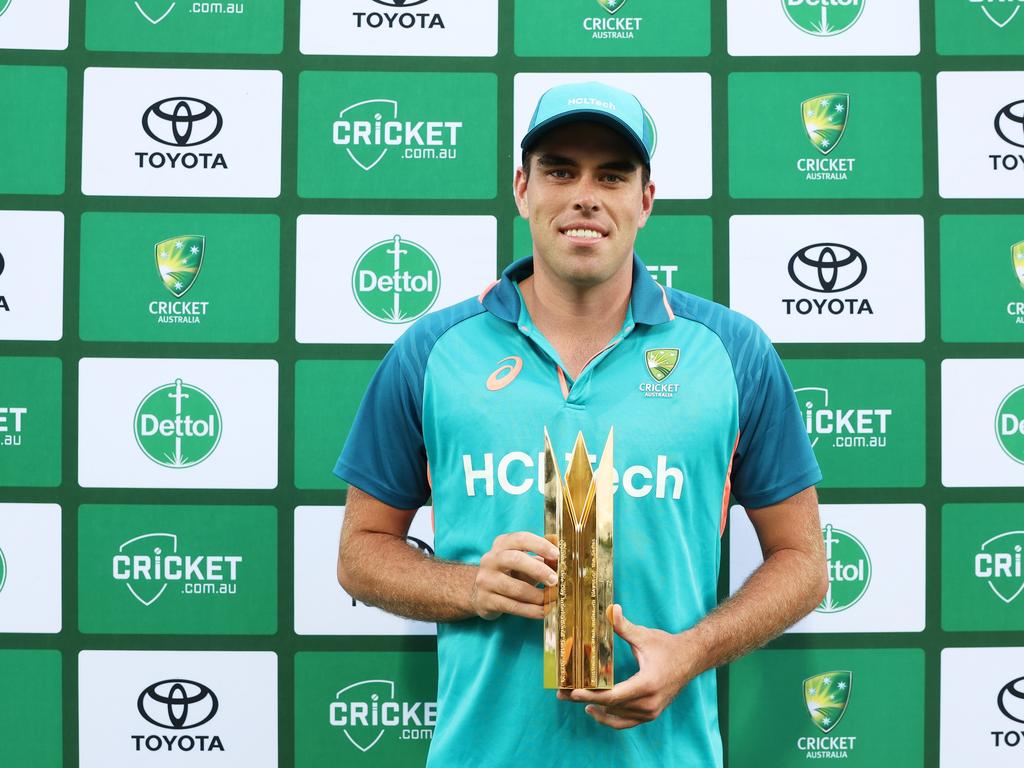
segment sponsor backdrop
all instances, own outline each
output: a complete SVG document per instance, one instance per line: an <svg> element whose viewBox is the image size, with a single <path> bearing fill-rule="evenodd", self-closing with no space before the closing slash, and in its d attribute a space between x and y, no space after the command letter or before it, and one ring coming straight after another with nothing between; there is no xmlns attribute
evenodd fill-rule
<svg viewBox="0 0 1024 768"><path fill-rule="evenodd" d="M780 349L825 478L819 490L831 588L819 608L768 647L720 672L720 714L728 766L1018 766L1024 752L1024 275L1024 0L248 0L0 0L0 702L4 766L421 766L436 723L436 627L390 616L347 596L333 576L346 487L330 473L366 386L390 344L419 316L480 292L509 262L531 251L529 226L517 219L509 189L520 137L538 95L551 85L594 77L631 89L643 99L655 136L656 213L637 241L640 255L658 281L728 304L758 321ZM744 509L733 506L724 540L720 595L736 590L762 558ZM408 544L432 555L432 509L415 517Z"/></svg>

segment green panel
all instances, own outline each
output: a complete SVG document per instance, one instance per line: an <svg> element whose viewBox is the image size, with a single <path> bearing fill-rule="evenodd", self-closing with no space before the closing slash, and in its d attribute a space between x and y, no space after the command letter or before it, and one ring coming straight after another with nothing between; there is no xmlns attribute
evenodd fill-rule
<svg viewBox="0 0 1024 768"><path fill-rule="evenodd" d="M78 559L79 628L83 633L273 635L277 628L277 511L272 507L210 506L121 506L87 505L79 509Z"/></svg>
<svg viewBox="0 0 1024 768"><path fill-rule="evenodd" d="M785 360L823 477L821 488L920 487L925 483L925 367L922 360L846 360Z"/></svg>
<svg viewBox="0 0 1024 768"><path fill-rule="evenodd" d="M295 659L295 766L344 766L348 768L379 768L383 766L419 766L424 764L436 717L436 655L432 653L297 653ZM359 716L362 707L367 725L350 723L349 715ZM378 723L373 723L373 710L377 712Z"/></svg>
<svg viewBox="0 0 1024 768"><path fill-rule="evenodd" d="M1024 342L1024 216L943 216L940 220L941 329L943 340L949 342ZM1019 266L1015 261L1014 245L1018 253Z"/></svg>
<svg viewBox="0 0 1024 768"><path fill-rule="evenodd" d="M685 4L674 0L561 0L557 3L546 0L515 0L515 51L518 56L593 57L707 56L710 51L710 0L689 0Z"/></svg>
<svg viewBox="0 0 1024 768"><path fill-rule="evenodd" d="M58 195L65 191L65 144L67 128L67 70L62 67L18 66L0 66L0 148L0 194L35 194Z"/></svg>
<svg viewBox="0 0 1024 768"><path fill-rule="evenodd" d="M814 73L734 73L729 76L729 190L734 198L914 198L922 196L922 139L920 75L916 72ZM839 140L822 147L811 139L812 131L820 128L829 117L846 126ZM834 95L848 96L848 102L828 98ZM836 113L835 106L847 107Z"/></svg>
<svg viewBox="0 0 1024 768"><path fill-rule="evenodd" d="M939 55L973 55L1024 54L1024 6L1017 0L935 0L936 45Z"/></svg>
<svg viewBox="0 0 1024 768"><path fill-rule="evenodd" d="M190 0L140 0L134 3L123 0L88 0L86 11L86 47L91 50L154 52L279 53L282 49L284 0L253 0L238 2L194 2Z"/></svg>
<svg viewBox="0 0 1024 768"><path fill-rule="evenodd" d="M713 276L712 219L707 216L679 216L659 215L650 217L646 226L638 232L636 251L647 265L652 275L663 285L680 289L708 299L712 298ZM533 252L528 221L517 216L514 225L514 257L520 258Z"/></svg>
<svg viewBox="0 0 1024 768"><path fill-rule="evenodd" d="M80 338L98 341L273 342L278 340L280 277L280 225L277 215L86 213L82 215ZM187 279L194 281L177 289L172 281L164 282L160 277L174 266L161 268L163 256L171 266L181 253L194 248L198 250L202 261Z"/></svg>
<svg viewBox="0 0 1024 768"><path fill-rule="evenodd" d="M878 768L882 766L924 767L924 652L918 649L894 650L868 648L855 650L818 649L757 652L731 664L729 682L729 768L802 768L809 765L833 764L857 768Z"/></svg>
<svg viewBox="0 0 1024 768"><path fill-rule="evenodd" d="M1024 550L1024 506L1017 504L950 504L942 507L942 628L947 631L1024 631L1024 566L1021 561Z"/></svg>
<svg viewBox="0 0 1024 768"><path fill-rule="evenodd" d="M62 726L62 686L61 675L62 659L59 651L47 650L0 650L0 701L4 702L0 723L0 742L4 765L10 767L59 768L63 765Z"/></svg>
<svg viewBox="0 0 1024 768"><path fill-rule="evenodd" d="M36 358L0 357L0 460L0 486L55 487L61 483L62 369L61 359L53 358Z"/></svg>
<svg viewBox="0 0 1024 768"><path fill-rule="evenodd" d="M295 375L295 484L298 489L337 489L346 487L345 483L332 473L369 382L379 366L379 360L332 360L316 361L297 361Z"/></svg>
<svg viewBox="0 0 1024 768"><path fill-rule="evenodd" d="M301 197L444 199L494 198L496 185L497 77L490 73L301 72L299 83L298 188Z"/></svg>

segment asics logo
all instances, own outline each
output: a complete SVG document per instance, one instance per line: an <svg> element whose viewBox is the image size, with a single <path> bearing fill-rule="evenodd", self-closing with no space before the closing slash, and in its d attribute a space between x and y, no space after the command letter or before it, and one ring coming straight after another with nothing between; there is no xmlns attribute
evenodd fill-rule
<svg viewBox="0 0 1024 768"><path fill-rule="evenodd" d="M489 391L498 391L510 385L517 377L522 370L523 362L521 358L517 356L509 356L499 361L499 366L487 379L486 386Z"/></svg>

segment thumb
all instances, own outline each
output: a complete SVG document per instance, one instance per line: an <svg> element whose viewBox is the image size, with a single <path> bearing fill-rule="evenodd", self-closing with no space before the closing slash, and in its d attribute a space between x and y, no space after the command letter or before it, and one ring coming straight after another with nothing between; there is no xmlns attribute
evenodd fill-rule
<svg viewBox="0 0 1024 768"><path fill-rule="evenodd" d="M613 626L615 633L632 646L639 646L642 642L644 627L634 624L626 619L619 604L615 604L612 609L613 613Z"/></svg>

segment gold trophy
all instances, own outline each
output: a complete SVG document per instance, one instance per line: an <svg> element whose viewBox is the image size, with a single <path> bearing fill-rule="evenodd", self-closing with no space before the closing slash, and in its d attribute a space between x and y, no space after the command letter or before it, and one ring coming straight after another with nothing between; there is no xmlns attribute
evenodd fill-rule
<svg viewBox="0 0 1024 768"><path fill-rule="evenodd" d="M613 434L610 430L596 473L592 470L582 432L578 434L564 479L560 473L548 433L545 427L544 478L544 507L545 537L559 548L558 585L545 588L544 641L544 688L571 689L608 689L614 685L612 608L613 604Z"/></svg>

